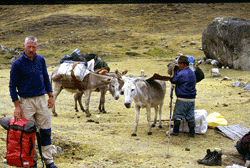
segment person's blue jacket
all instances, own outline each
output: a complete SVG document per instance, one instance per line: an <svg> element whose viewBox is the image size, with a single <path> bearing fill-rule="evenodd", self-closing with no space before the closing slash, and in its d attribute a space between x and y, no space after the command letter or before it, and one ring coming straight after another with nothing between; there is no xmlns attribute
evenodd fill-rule
<svg viewBox="0 0 250 168"><path fill-rule="evenodd" d="M187 66L187 67L180 71L175 71L174 77L171 79L170 80L171 83L176 84L175 91L177 97L181 98L194 99L196 96L196 87L195 89L196 81L196 77L194 72Z"/></svg>
<svg viewBox="0 0 250 168"><path fill-rule="evenodd" d="M10 76L10 80L9 85L10 95L13 102L17 100L18 100L18 95L25 98L29 97L33 97L43 95L49 92L52 92L52 89L49 77L47 70L45 59L41 56L36 54L35 53L33 61L31 61L23 54L23 55L13 62L11 67Z"/></svg>

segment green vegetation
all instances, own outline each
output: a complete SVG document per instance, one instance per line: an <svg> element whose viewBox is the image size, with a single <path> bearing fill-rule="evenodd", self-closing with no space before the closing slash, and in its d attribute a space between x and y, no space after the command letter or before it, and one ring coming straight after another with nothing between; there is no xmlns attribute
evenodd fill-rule
<svg viewBox="0 0 250 168"><path fill-rule="evenodd" d="M136 56L141 55L139 53L133 52L126 52L127 55L132 56Z"/></svg>
<svg viewBox="0 0 250 168"><path fill-rule="evenodd" d="M146 51L145 54L155 57L165 57L169 55L171 53L168 53L163 50L159 48L152 48L154 49L150 49L147 53Z"/></svg>

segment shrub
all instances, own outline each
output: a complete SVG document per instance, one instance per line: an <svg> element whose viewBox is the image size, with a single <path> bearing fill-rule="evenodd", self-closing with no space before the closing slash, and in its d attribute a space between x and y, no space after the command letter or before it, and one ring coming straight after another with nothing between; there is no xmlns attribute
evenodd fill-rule
<svg viewBox="0 0 250 168"><path fill-rule="evenodd" d="M127 55L132 56L136 56L141 54L134 52L133 52L126 52Z"/></svg>

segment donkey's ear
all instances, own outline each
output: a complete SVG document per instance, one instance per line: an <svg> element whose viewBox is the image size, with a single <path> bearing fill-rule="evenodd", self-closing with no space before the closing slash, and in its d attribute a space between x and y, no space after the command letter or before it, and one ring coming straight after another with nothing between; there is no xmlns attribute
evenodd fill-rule
<svg viewBox="0 0 250 168"><path fill-rule="evenodd" d="M128 70L126 70L122 72L122 76L123 75L127 74Z"/></svg>
<svg viewBox="0 0 250 168"><path fill-rule="evenodd" d="M118 74L118 70L116 68L115 73L116 74Z"/></svg>

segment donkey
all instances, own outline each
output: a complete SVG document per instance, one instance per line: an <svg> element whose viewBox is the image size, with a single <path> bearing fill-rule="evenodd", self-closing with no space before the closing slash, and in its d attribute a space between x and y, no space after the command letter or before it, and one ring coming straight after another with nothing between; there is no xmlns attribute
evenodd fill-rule
<svg viewBox="0 0 250 168"><path fill-rule="evenodd" d="M116 78L106 75L102 75L91 72L90 71L86 85L86 87L84 91L85 95L85 109L86 117L90 117L91 115L89 112L89 105L91 92L97 89L97 88L101 90L105 89L109 83L116 82L117 86L119 84ZM54 71L53 71L51 75L51 84L53 80L53 86L54 102L56 102L56 99L62 90L64 89L72 93L75 93L80 92L77 87L71 87L63 86L63 82L67 82L70 83L73 81L65 81L57 80L58 74L58 69ZM54 116L57 116L57 114L55 111L55 103L52 109L52 112ZM79 82L82 83L84 82Z"/></svg>
<svg viewBox="0 0 250 168"><path fill-rule="evenodd" d="M134 130L132 134L132 136L136 136L137 128L139 120L140 107L141 108L146 108L147 113L148 129L148 135L152 135L151 128L155 126L157 118L157 114L159 111L159 128L162 128L161 121L162 108L166 91L166 83L165 81L155 80L148 80L146 81L141 78L131 78L123 77L125 83L120 93L125 95L125 100L124 104L126 108L130 108L133 100L134 100L135 106L135 121ZM155 110L154 120L152 126L151 123L151 108L154 108Z"/></svg>
<svg viewBox="0 0 250 168"><path fill-rule="evenodd" d="M125 75L127 72L127 70L123 71L125 72L119 73L117 69L115 72L111 72L106 74L109 76L111 76L116 78L116 80L112 80L110 84L106 85L108 86L104 88L100 90L100 89L95 90L101 92L100 102L99 103L99 108L98 108L100 112L105 113L106 113L104 105L105 103L105 95L107 91L108 90L114 98L116 100L120 99L119 98L119 93L124 84L124 81L122 79L122 75ZM75 108L76 112L78 112L77 103L78 102L82 111L84 112L85 110L82 104L82 96L84 93L84 91L82 91L74 94ZM117 86L117 82L119 83Z"/></svg>

